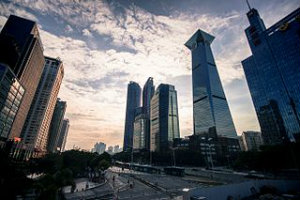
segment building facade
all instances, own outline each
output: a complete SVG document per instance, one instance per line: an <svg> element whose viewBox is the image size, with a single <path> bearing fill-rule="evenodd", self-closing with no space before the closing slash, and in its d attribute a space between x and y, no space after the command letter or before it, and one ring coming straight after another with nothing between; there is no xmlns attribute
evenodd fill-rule
<svg viewBox="0 0 300 200"><path fill-rule="evenodd" d="M143 88L143 104L144 112L148 118L149 116L150 118L150 113L151 99L153 96L155 91L155 87L153 82L153 78L151 77L149 77L146 82Z"/></svg>
<svg viewBox="0 0 300 200"><path fill-rule="evenodd" d="M93 150L92 148L92 152L97 152L99 154L103 154L104 153L106 148L106 144L101 142L95 144Z"/></svg>
<svg viewBox="0 0 300 200"><path fill-rule="evenodd" d="M245 151L258 151L260 146L263 144L262 137L260 132L252 131L246 131L244 132L243 132L241 137L242 139L243 145L245 149Z"/></svg>
<svg viewBox="0 0 300 200"><path fill-rule="evenodd" d="M134 125L133 142L133 149L135 150L139 150L146 149L146 137L147 131L149 128L149 120L146 115L146 114L141 113L135 117Z"/></svg>
<svg viewBox="0 0 300 200"><path fill-rule="evenodd" d="M58 98L56 102L54 112L51 121L48 137L47 151L50 152L57 152L58 149L57 148L58 142L63 124L63 121L67 105L68 104L64 101L62 101Z"/></svg>
<svg viewBox="0 0 300 200"><path fill-rule="evenodd" d="M241 62L243 66L248 85L261 129L263 140L265 144L278 144L287 141L299 139L300 131L300 123L299 121L300 115L300 58L299 54L300 50L299 22L300 8L297 9L267 29L257 10L251 7L247 15L250 25L245 31L252 54L252 55Z"/></svg>
<svg viewBox="0 0 300 200"><path fill-rule="evenodd" d="M43 71L44 63L43 49L39 34L38 28L36 23L32 21L12 15L8 19L2 30L0 34L0 62L8 65L13 72L15 74L26 91L24 95L17 113L13 122L9 136L10 140L15 137L19 137L20 135L37 88Z"/></svg>
<svg viewBox="0 0 300 200"><path fill-rule="evenodd" d="M234 138L221 136L217 136L215 132L215 136L211 135L208 136L205 132L205 134L195 135L196 134L189 136L189 149L192 151L200 152L205 159L206 163L208 167L213 167L217 165L231 165L233 161L237 158L238 155L241 150L238 138Z"/></svg>
<svg viewBox="0 0 300 200"><path fill-rule="evenodd" d="M123 147L124 151L131 149L133 145L133 140L134 122L136 114L136 108L137 108L141 106L141 89L138 83L131 81L128 85L127 94L126 113L125 121L124 140Z"/></svg>
<svg viewBox="0 0 300 200"><path fill-rule="evenodd" d="M30 152L36 151L37 152L45 153L47 149L48 137L49 129L55 106L58 94L62 81L64 74L64 70L62 62L60 60L48 57L45 57L45 64L43 72L37 89L35 94L23 128L21 135L25 149Z"/></svg>
<svg viewBox="0 0 300 200"><path fill-rule="evenodd" d="M114 147L113 146L109 146L107 150L107 154L108 152L111 156L112 155L114 154L113 149L114 151Z"/></svg>
<svg viewBox="0 0 300 200"><path fill-rule="evenodd" d="M113 152L116 154L116 153L120 153L122 150L123 149L118 146L120 145L115 145L114 148Z"/></svg>
<svg viewBox="0 0 300 200"><path fill-rule="evenodd" d="M184 45L191 50L192 56L192 73L193 95L193 106L194 134L199 134L208 133L210 129L216 129L217 135L235 138L237 136L231 115L229 108L223 89L219 76L210 45L215 38L202 30L197 30L194 34Z"/></svg>
<svg viewBox="0 0 300 200"><path fill-rule="evenodd" d="M9 137L9 135L11 131L12 125L14 121L22 100L25 92L24 88L20 83L16 76L15 76L13 72L7 65L3 64L0 63L0 147L4 146Z"/></svg>
<svg viewBox="0 0 300 200"><path fill-rule="evenodd" d="M155 87L153 82L153 78L151 77L149 77L145 84L143 88L143 108L144 112L147 122L147 124L145 134L145 149L150 150L150 125L149 127L150 121L150 115L151 103L151 99L153 96L155 91Z"/></svg>
<svg viewBox="0 0 300 200"><path fill-rule="evenodd" d="M60 134L59 133L59 137L57 147L61 153L62 152L65 150L65 146L67 141L67 138L70 126L69 119L64 119L63 122Z"/></svg>
<svg viewBox="0 0 300 200"><path fill-rule="evenodd" d="M150 123L150 151L161 151L169 148L171 143L172 143L174 138L180 138L179 123L178 110L177 97L177 93L174 86L166 84L160 84L156 90L154 95L151 100Z"/></svg>

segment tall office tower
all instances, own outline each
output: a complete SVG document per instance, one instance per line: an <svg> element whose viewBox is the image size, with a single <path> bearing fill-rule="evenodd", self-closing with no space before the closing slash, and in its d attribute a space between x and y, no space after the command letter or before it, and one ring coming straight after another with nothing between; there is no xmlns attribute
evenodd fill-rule
<svg viewBox="0 0 300 200"><path fill-rule="evenodd" d="M252 131L245 131L244 133L243 131L241 138L242 138L243 146L245 147L245 151L258 151L260 146L263 144L262 137L260 132Z"/></svg>
<svg viewBox="0 0 300 200"><path fill-rule="evenodd" d="M153 78L151 77L149 77L146 82L143 88L143 103L144 113L148 116L146 117L150 117L150 109L151 99L153 96L155 91L155 87L153 83Z"/></svg>
<svg viewBox="0 0 300 200"><path fill-rule="evenodd" d="M65 101L62 101L58 98L56 102L56 103L50 126L48 137L47 151L50 152L56 152L57 150L58 141L61 130L63 125L63 121L67 105Z"/></svg>
<svg viewBox="0 0 300 200"><path fill-rule="evenodd" d="M63 122L60 134L59 133L59 137L57 147L61 153L62 152L65 150L65 147L67 139L69 128L70 126L69 119L64 119Z"/></svg>
<svg viewBox="0 0 300 200"><path fill-rule="evenodd" d="M211 131L215 132L218 136L233 137L233 138L237 136L227 101L224 93L210 45L215 38L202 30L197 30L194 34L184 45L191 50L192 56L192 71L193 93L193 110L194 132L197 135L211 132Z"/></svg>
<svg viewBox="0 0 300 200"><path fill-rule="evenodd" d="M151 99L153 96L155 91L155 87L153 83L153 78L151 77L149 77L145 84L143 88L143 108L146 119L146 121L145 128L146 128L145 132L144 141L145 145L144 148L148 150L150 150L150 111Z"/></svg>
<svg viewBox="0 0 300 200"><path fill-rule="evenodd" d="M25 91L20 107L13 122L9 137L11 139L15 137L19 137L20 135L29 110L43 71L44 63L43 49L39 34L38 28L36 23L32 21L15 16L11 15L8 19L2 30L0 34L0 62L8 65L13 72L19 80L21 85L24 87Z"/></svg>
<svg viewBox="0 0 300 200"><path fill-rule="evenodd" d="M138 83L132 81L128 84L127 95L126 115L125 123L124 140L124 142L123 147L124 151L131 149L133 145L133 136L134 122L136 114L136 108L140 107L141 103L141 89Z"/></svg>
<svg viewBox="0 0 300 200"><path fill-rule="evenodd" d="M10 131L16 115L20 106L22 99L24 95L25 91L23 87L18 80L14 74L8 66L0 63L0 147L3 147L7 140L9 136Z"/></svg>
<svg viewBox="0 0 300 200"><path fill-rule="evenodd" d="M149 119L147 118L146 114L142 113L135 117L134 125L133 142L133 149L138 150L145 149L146 147L146 132L149 128L148 127L149 122L148 124Z"/></svg>
<svg viewBox="0 0 300 200"><path fill-rule="evenodd" d="M49 129L57 98L60 87L64 74L64 70L62 62L60 60L48 57L45 57L45 64L43 72L37 89L29 111L21 134L25 148L31 152L35 151L36 152L45 153L47 146Z"/></svg>
<svg viewBox="0 0 300 200"><path fill-rule="evenodd" d="M166 84L160 84L156 90L154 95L151 100L150 123L150 151L162 151L168 149L170 144L174 138L180 138L179 125L178 109L177 98L177 93L174 86Z"/></svg>
<svg viewBox="0 0 300 200"><path fill-rule="evenodd" d="M300 114L300 58L299 54L300 50L300 41L299 32L300 26L299 21L300 7L267 29L266 28L256 9L251 7L247 15L250 25L245 31L252 54L252 55L241 62L243 66L248 85L258 118L260 124L263 140L265 144L276 144L295 139L298 140L300 133L300 124L299 120Z"/></svg>

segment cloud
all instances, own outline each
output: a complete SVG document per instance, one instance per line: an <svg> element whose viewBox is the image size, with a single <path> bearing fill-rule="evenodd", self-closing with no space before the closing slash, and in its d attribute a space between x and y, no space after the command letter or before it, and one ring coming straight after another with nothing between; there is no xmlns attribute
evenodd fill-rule
<svg viewBox="0 0 300 200"><path fill-rule="evenodd" d="M88 37L92 37L93 36L91 32L87 29L83 29L82 32L83 35Z"/></svg>
<svg viewBox="0 0 300 200"><path fill-rule="evenodd" d="M10 2L0 2L0 26L10 14L16 14L37 21L41 26L40 32L46 56L59 57L64 61L65 75L59 95L62 99L67 101L68 105L66 117L70 118L71 125L66 148L71 148L74 144L89 150L95 142L103 141L110 145L118 144L122 146L124 127L127 83L132 80L137 81L142 87L148 77L153 77L156 87L161 83L169 83L175 85L178 95L180 127L182 136L191 134L193 129L192 120L192 100L191 61L190 51L183 45L199 27L217 37L212 44L212 48L219 72L230 107L235 124L239 133L244 130L255 130L259 129L246 83L240 61L249 56L250 51L243 31L248 25L244 9L239 8L237 4L230 5L220 2L227 10L220 12L222 5L211 6L214 10L207 10L207 4L217 4L210 1L202 3L193 3L193 1L155 2L161 7L157 8L146 2L122 1L77 1L57 0L53 1L43 0L37 0L29 1L17 0ZM278 11L282 17L290 12L296 1L284 2L270 7L272 11L262 10L270 18ZM270 20L267 24L275 22Z"/></svg>
<svg viewBox="0 0 300 200"><path fill-rule="evenodd" d="M68 24L65 28L65 31L68 33L72 33L74 31L72 27L69 25Z"/></svg>

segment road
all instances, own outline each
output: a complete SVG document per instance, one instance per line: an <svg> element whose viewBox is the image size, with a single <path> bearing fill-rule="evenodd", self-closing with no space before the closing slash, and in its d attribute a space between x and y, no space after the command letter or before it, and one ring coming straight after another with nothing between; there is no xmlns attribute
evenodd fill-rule
<svg viewBox="0 0 300 200"><path fill-rule="evenodd" d="M106 173L106 177L108 181L109 185L110 184L114 191L115 197L117 199L125 199L141 200L150 199L171 199L166 192L162 191L158 189L135 178L136 175L140 175L143 173L133 172L127 170L126 169L124 173L119 173L120 170L117 168L110 168Z"/></svg>
<svg viewBox="0 0 300 200"><path fill-rule="evenodd" d="M183 177L172 176L160 174L151 174L124 169L123 171L117 167L111 167L107 172L107 177L110 183L114 188L116 198L118 196L119 199L144 199L142 200L149 199L173 199L182 195L182 190L187 188L189 189L197 187L207 187L213 185L211 181L203 178L195 177L191 177L187 176ZM130 188L130 184L134 185ZM115 178L112 177L115 176ZM115 179L115 181L112 180Z"/></svg>

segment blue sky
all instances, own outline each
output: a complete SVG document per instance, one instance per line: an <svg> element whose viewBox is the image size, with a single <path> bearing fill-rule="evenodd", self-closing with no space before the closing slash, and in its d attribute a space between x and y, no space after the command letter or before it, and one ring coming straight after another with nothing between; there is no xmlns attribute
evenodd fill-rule
<svg viewBox="0 0 300 200"><path fill-rule="evenodd" d="M67 149L75 145L85 149L90 149L94 143L101 141L109 145L118 144L122 146L123 139L127 83L131 80L138 82L142 87L149 76L153 77L156 87L160 83L167 83L175 85L178 93L179 115L181 136L192 134L192 108L191 57L189 50L183 45L195 31L199 28L217 37L212 44L212 48L218 69L238 134L247 130L259 130L259 127L241 65L241 61L251 54L245 37L244 30L248 25L246 14L248 9L244 0L228 0L224 1L204 0L119 0L93 1L73 0L19 0L11 1L1 0L0 5L0 27L1 29L10 13L36 21L39 25L45 55L53 57L59 57L64 61L65 73L59 96L68 103L66 117L70 119L71 126L67 144ZM249 0L251 5L257 9L268 27L300 6L298 0Z"/></svg>

